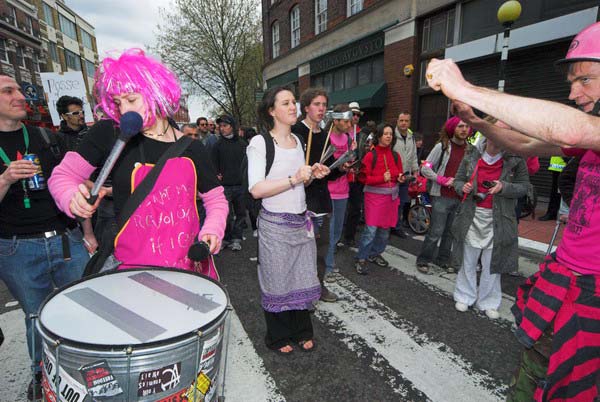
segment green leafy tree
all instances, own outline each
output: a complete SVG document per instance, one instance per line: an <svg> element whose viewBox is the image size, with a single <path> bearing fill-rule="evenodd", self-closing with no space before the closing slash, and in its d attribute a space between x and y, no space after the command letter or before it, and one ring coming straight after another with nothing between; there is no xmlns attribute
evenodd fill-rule
<svg viewBox="0 0 600 402"><path fill-rule="evenodd" d="M169 7L160 10L162 22L158 26L157 44L153 50L177 73L184 86L191 93L214 102L215 110L231 114L242 124L253 124L256 118L255 107L255 94L262 86L262 66L263 60L260 6L259 0L174 0Z"/></svg>

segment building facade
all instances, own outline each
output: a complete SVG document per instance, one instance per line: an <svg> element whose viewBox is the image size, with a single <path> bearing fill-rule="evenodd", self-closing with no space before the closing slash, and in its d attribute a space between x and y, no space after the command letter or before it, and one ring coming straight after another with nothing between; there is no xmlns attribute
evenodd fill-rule
<svg viewBox="0 0 600 402"><path fill-rule="evenodd" d="M55 72L82 71L88 95L92 92L95 71L99 61L97 46L94 27L87 22L75 12L67 6L63 0L34 0L39 18L40 31L42 40L42 45L45 51L46 72Z"/></svg>
<svg viewBox="0 0 600 402"><path fill-rule="evenodd" d="M297 95L310 86L323 86L330 94L330 104L358 101L366 112L363 119L394 123L401 110L411 112L413 129L424 135L426 149L430 149L436 141L441 126L450 113L448 99L426 87L425 67L431 58L452 58L459 63L467 79L476 84L497 88L503 26L496 20L496 13L503 0L263 0L264 78L267 87L284 84L293 86ZM515 23L511 32L510 52L506 72L505 92L568 103L569 89L563 73L554 68L554 61L563 57L570 41L577 32L598 19L598 0L533 0L522 3L522 15ZM549 187L549 175L545 173L545 159L541 171L533 180L537 187Z"/></svg>

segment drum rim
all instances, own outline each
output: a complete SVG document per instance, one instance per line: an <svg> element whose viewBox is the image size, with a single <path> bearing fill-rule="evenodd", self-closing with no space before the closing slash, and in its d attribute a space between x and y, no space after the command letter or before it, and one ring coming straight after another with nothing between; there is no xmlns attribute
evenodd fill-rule
<svg viewBox="0 0 600 402"><path fill-rule="evenodd" d="M183 270L174 268L155 266L138 266L121 270L115 269L88 276L75 281L55 290L46 297L38 309L36 320L40 330L45 332L39 336L58 340L66 345L76 347L81 346L88 347L92 350L113 350L116 348L123 348L132 347L134 351L136 350L149 348L166 345L170 343L183 341L188 338L197 336L197 332L201 331L203 336L207 329L211 329L218 323L224 319L229 312L230 302L229 294L226 289L221 283L214 279L196 272ZM201 327L177 336L158 341L134 344L114 344L108 345L84 342L74 340L58 335L48 329L41 321L41 313L46 304L54 297L58 294L69 288L91 279L130 271L159 271L185 273L196 276L209 281L215 284L225 293L226 299L226 305L224 311L215 318Z"/></svg>

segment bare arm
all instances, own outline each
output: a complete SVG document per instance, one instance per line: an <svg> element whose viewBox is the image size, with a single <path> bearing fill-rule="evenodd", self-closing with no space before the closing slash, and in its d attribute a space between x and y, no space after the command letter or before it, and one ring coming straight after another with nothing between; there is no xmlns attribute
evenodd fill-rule
<svg viewBox="0 0 600 402"><path fill-rule="evenodd" d="M490 123L476 116L470 106L456 100L453 104L453 109L454 113L476 130L481 132L484 136L492 140L503 148L521 156L547 156L564 155L562 149L558 146L526 135L517 131L500 127Z"/></svg>
<svg viewBox="0 0 600 402"><path fill-rule="evenodd" d="M600 150L600 118L586 114L571 107L554 102L505 94L497 91L475 86L467 82L463 77L459 69L451 59L441 60L432 59L427 70L427 77L429 85L434 89L441 90L451 99L463 102L503 121L518 131L530 137L562 147L573 147Z"/></svg>

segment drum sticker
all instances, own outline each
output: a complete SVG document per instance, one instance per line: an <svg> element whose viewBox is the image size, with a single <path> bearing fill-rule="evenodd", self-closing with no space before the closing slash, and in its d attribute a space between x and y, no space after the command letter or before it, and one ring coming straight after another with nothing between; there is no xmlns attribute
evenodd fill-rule
<svg viewBox="0 0 600 402"><path fill-rule="evenodd" d="M50 402L57 402L55 391L56 382L58 382L59 400L61 402L83 402L84 399L87 393L84 385L81 384L72 377L61 367L59 368L57 380L57 374L56 365L54 357L50 352L46 345L44 343L43 366L43 373L42 386L47 399Z"/></svg>
<svg viewBox="0 0 600 402"><path fill-rule="evenodd" d="M216 355L218 347L222 338L222 334L221 327L219 327L215 336L209 339L204 342L200 362L201 366L200 368L206 372L210 371L214 363L214 359Z"/></svg>
<svg viewBox="0 0 600 402"><path fill-rule="evenodd" d="M138 383L138 390L137 394L139 397L143 397L163 392L174 388L181 382L181 362L180 362L157 369L140 373Z"/></svg>
<svg viewBox="0 0 600 402"><path fill-rule="evenodd" d="M187 396L186 395L188 390L186 389L182 389L184 390L179 391L176 393L159 400L159 401L156 402L188 402Z"/></svg>
<svg viewBox="0 0 600 402"><path fill-rule="evenodd" d="M105 360L101 360L81 367L80 370L89 394L92 398L92 400L97 400L112 397L124 393L117 380L112 373L107 361Z"/></svg>
<svg viewBox="0 0 600 402"><path fill-rule="evenodd" d="M197 378L195 391L193 382L186 393L187 401L192 402L199 402L208 401L212 400L212 398L216 390L216 387L213 381L202 371L201 371Z"/></svg>

